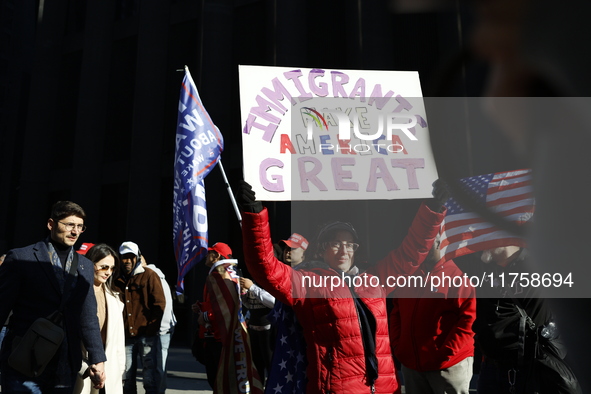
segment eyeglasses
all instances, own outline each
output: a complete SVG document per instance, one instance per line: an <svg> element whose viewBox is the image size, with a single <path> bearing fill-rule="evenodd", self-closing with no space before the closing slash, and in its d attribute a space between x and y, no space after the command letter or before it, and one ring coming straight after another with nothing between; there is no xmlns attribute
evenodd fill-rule
<svg viewBox="0 0 591 394"><path fill-rule="evenodd" d="M104 266L96 266L95 269L96 271L103 272L109 271L113 272L115 268L114 266L102 265Z"/></svg>
<svg viewBox="0 0 591 394"><path fill-rule="evenodd" d="M75 229L74 228L81 233L84 233L82 232L86 231L86 226L82 224L70 223L65 223L57 221L60 223L64 225L67 231L71 231Z"/></svg>
<svg viewBox="0 0 591 394"><path fill-rule="evenodd" d="M344 246L346 251L349 252L353 252L357 250L360 245L356 243L343 242L339 241L329 241L324 243L324 245L325 249L329 247L334 251L336 251L340 250L342 246Z"/></svg>

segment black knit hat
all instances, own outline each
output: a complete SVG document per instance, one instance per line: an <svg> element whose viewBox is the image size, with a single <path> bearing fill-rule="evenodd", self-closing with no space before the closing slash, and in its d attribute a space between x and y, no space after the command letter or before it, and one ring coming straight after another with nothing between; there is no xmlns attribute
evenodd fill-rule
<svg viewBox="0 0 591 394"><path fill-rule="evenodd" d="M338 221L327 224L319 231L317 238L317 242L319 243L323 242L328 241L330 236L336 232L341 231L346 231L352 234L355 242L359 241L358 240L358 236L356 231L350 223L346 222L341 222Z"/></svg>

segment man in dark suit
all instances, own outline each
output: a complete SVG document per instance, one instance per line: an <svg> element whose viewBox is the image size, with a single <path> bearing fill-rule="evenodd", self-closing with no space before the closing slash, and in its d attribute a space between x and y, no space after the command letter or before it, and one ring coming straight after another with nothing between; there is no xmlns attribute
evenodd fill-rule
<svg viewBox="0 0 591 394"><path fill-rule="evenodd" d="M58 201L53 207L47 223L50 234L46 239L30 246L9 251L0 269L0 321L4 322L11 311L13 312L8 325L8 330L0 351L1 383L3 392L18 393L56 393L65 394L72 393L76 375L82 365L82 343L88 352L89 374L96 388L103 388L105 377L103 363L106 359L101 338L97 314L97 306L93 290L94 264L83 256L78 256L72 248L85 228L86 213L79 205L68 201ZM59 349L44 371L38 377L30 378L20 373L10 366L8 360L12 350L34 321L39 318L47 317L60 308L64 295L63 315L64 339Z"/></svg>

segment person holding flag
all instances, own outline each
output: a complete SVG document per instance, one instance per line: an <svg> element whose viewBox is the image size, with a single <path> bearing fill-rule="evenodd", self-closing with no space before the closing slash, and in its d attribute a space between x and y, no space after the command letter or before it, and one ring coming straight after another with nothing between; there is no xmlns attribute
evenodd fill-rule
<svg viewBox="0 0 591 394"><path fill-rule="evenodd" d="M242 314L237 275L233 267L238 261L224 258L232 253L227 245L219 243L208 249L208 229L204 179L218 162L225 178L220 158L224 145L223 137L209 116L202 103L188 68L185 66L185 76L182 83L178 111L176 141L174 193L173 213L174 217L173 234L175 255L178 268L177 293L183 293L183 279L187 272L207 254L206 263L212 266L206 287L206 291L211 300L211 313L203 311L204 325L211 322L205 321L205 317L215 317L214 332L218 332L223 349L217 369L217 378L213 386L215 393L262 393L262 386L252 362L246 328Z"/></svg>
<svg viewBox="0 0 591 394"><path fill-rule="evenodd" d="M477 302L476 319L473 325L477 343L483 355L478 384L478 393L562 393L577 394L582 392L576 376L564 359L566 352L559 330L560 325L547 299L541 298L542 285L536 286L535 277L541 273L531 272L532 267L525 240L490 223L469 209L467 205L455 198L450 198L445 204L449 210L443 224L442 240L444 259L454 258L455 263L463 272L471 277L483 278L483 282L476 290ZM532 181L531 170L522 170L487 174L460 179L459 183L467 197L472 198L507 220L521 226L528 224L534 220L535 203L532 192Z"/></svg>
<svg viewBox="0 0 591 394"><path fill-rule="evenodd" d="M240 202L244 215L242 230L246 264L254 279L281 302L292 307L302 328L307 347L307 393L399 393L400 389L390 348L385 297L387 292L395 289L369 285L377 278L395 277L412 274L426 257L439 231L445 210L438 199L431 199L421 205L407 236L400 246L366 272L361 272L355 264L355 251L359 248L357 232L350 223L334 222L325 225L318 234L314 242L315 255L312 259L299 265L297 270L284 264L274 257L267 211L256 198L251 186L243 181L240 187ZM284 387L280 383L271 389L281 393ZM348 285L346 278L350 279L349 283L362 283L358 285ZM323 281L329 285L314 285ZM294 379L289 375L286 380Z"/></svg>
<svg viewBox="0 0 591 394"><path fill-rule="evenodd" d="M196 303L193 307L193 311L199 314L200 336L203 340L204 363L206 367L208 382L215 393L225 394L242 393L253 393L262 394L262 383L253 362L249 339L246 325L242 312L242 306L238 281L239 277L236 271L237 260L232 259L232 250L226 243L218 242L209 248L204 264L210 269L204 290L203 303Z"/></svg>
<svg viewBox="0 0 591 394"><path fill-rule="evenodd" d="M457 286L445 281L429 283L429 278L438 277L447 277L454 281L461 278L462 273L452 260L441 260L439 246L441 240L438 236L429 254L413 276L423 278L427 285L399 287L395 292L389 317L390 339L394 356L401 364L406 393L434 394L438 393L457 394L468 394L473 371L474 341L473 323L476 317L476 308L475 289L468 284Z"/></svg>

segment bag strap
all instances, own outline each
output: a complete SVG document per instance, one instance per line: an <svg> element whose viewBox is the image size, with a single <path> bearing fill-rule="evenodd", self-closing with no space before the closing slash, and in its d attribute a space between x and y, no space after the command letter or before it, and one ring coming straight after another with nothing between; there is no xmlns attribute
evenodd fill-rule
<svg viewBox="0 0 591 394"><path fill-rule="evenodd" d="M60 306L58 310L62 312L65 306L65 303L70 294L72 288L71 283L73 281L79 262L79 257L78 253L74 251L73 259L70 268L69 273L66 279L64 286L64 290L62 300Z"/></svg>
<svg viewBox="0 0 591 394"><path fill-rule="evenodd" d="M528 328L535 332L536 325L534 321L530 318L525 310L522 306L521 302L516 298L512 297L515 306L518 310L521 316L519 323L519 343L520 345L518 349L518 366L521 367L525 364L525 342L527 333L526 329Z"/></svg>
<svg viewBox="0 0 591 394"><path fill-rule="evenodd" d="M72 281L74 280L76 271L79 263L79 254L73 250L73 257L69 272L64 285L64 290L62 295L62 299L60 305L58 309L46 318L56 324L61 325L62 319L62 314L65 307L65 304L70 294L72 287Z"/></svg>

